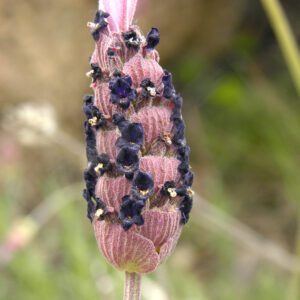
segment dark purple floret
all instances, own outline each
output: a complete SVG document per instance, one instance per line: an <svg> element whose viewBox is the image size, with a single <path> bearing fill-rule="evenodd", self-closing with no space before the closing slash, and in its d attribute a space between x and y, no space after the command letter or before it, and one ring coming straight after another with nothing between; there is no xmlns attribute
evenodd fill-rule
<svg viewBox="0 0 300 300"><path fill-rule="evenodd" d="M102 114L96 106L90 104L88 105L84 105L83 108L85 114L91 127L94 127L97 131L101 126L105 126L106 125L106 121L103 114Z"/></svg>
<svg viewBox="0 0 300 300"><path fill-rule="evenodd" d="M152 196L154 192L154 184L151 173L145 173L140 171L139 170L133 179L133 180L131 192L134 197L139 200L145 200Z"/></svg>
<svg viewBox="0 0 300 300"><path fill-rule="evenodd" d="M126 231L131 228L132 225L135 224L139 226L143 225L144 224L144 220L142 214L142 210L144 206L144 202L133 199L131 200L129 195L126 195L122 197L122 203L119 214L119 218L122 222L122 226L125 231Z"/></svg>
<svg viewBox="0 0 300 300"><path fill-rule="evenodd" d="M183 100L181 96L180 95L176 95L176 96L172 101L175 107L177 108L181 108L183 103Z"/></svg>
<svg viewBox="0 0 300 300"><path fill-rule="evenodd" d="M183 180L183 184L190 187L191 185L192 187L194 176L193 172L190 171L184 175Z"/></svg>
<svg viewBox="0 0 300 300"><path fill-rule="evenodd" d="M178 167L178 170L183 177L186 173L188 173L189 169L189 165L188 162L181 162Z"/></svg>
<svg viewBox="0 0 300 300"><path fill-rule="evenodd" d="M175 97L175 89L172 83L172 77L171 73L166 70L164 70L164 76L162 78L162 82L164 85L163 97L168 98L166 99L170 99L174 97Z"/></svg>
<svg viewBox="0 0 300 300"><path fill-rule="evenodd" d="M189 161L190 147L188 146L180 146L182 147L178 147L177 152L177 159L182 162L187 162Z"/></svg>
<svg viewBox="0 0 300 300"><path fill-rule="evenodd" d="M172 121L176 119L180 119L182 118L182 114L181 110L183 101L182 97L179 95L178 95L172 100L172 104L174 105L170 119L172 120Z"/></svg>
<svg viewBox="0 0 300 300"><path fill-rule="evenodd" d="M104 218L108 213L106 208L106 204L98 197L95 197L96 205L95 211L96 213L98 209L101 209L103 211L98 219L103 220L104 220Z"/></svg>
<svg viewBox="0 0 300 300"><path fill-rule="evenodd" d="M181 217L181 221L184 225L185 224L187 223L189 219L189 215L192 208L193 200L189 196L185 196L182 202L181 203L180 207Z"/></svg>
<svg viewBox="0 0 300 300"><path fill-rule="evenodd" d="M174 133L172 140L174 144L178 146L182 146L185 142L184 131L185 133L185 124L182 118L178 119L176 118L174 121L173 133Z"/></svg>
<svg viewBox="0 0 300 300"><path fill-rule="evenodd" d="M100 174L101 177L105 172L109 172L112 170L112 166L110 161L110 157L105 153L100 154L102 155L97 156L95 160L92 163L92 165L96 173Z"/></svg>
<svg viewBox="0 0 300 300"><path fill-rule="evenodd" d="M93 197L94 197L95 193L95 188L98 176L97 175L91 163L84 171L84 179L86 184L86 188L89 193L90 196Z"/></svg>
<svg viewBox="0 0 300 300"><path fill-rule="evenodd" d="M187 187L184 185L180 185L182 186L177 187L176 192L179 197L183 197L188 195L187 191Z"/></svg>
<svg viewBox="0 0 300 300"><path fill-rule="evenodd" d="M93 72L91 74L93 84L95 81L96 83L96 80L101 78L102 76L102 72L101 68L100 68L98 63L92 63L91 66L91 68Z"/></svg>
<svg viewBox="0 0 300 300"><path fill-rule="evenodd" d="M140 87L142 87L142 89L141 93L144 98L152 97L153 98L154 96L155 98L158 93L158 92L155 87L154 83L149 79L151 78L146 78L141 81Z"/></svg>
<svg viewBox="0 0 300 300"><path fill-rule="evenodd" d="M113 113L112 119L113 123L117 126L118 126L119 130L122 131L123 129L124 128L130 124L130 122L124 118L126 117L125 116L121 114L115 113L114 115Z"/></svg>
<svg viewBox="0 0 300 300"><path fill-rule="evenodd" d="M164 185L160 191L162 195L166 195L171 196L170 192L170 188L171 189L175 191L176 190L176 186L177 186L175 182L173 181L168 181L164 183Z"/></svg>
<svg viewBox="0 0 300 300"><path fill-rule="evenodd" d="M182 118L182 114L181 109L178 109L174 108L170 117L170 120L173 121L177 119L178 119Z"/></svg>
<svg viewBox="0 0 300 300"><path fill-rule="evenodd" d="M139 165L139 158L137 152L139 152L135 149L129 146L124 146L119 152L117 156L116 163L118 170L122 172L130 178L134 172L138 169Z"/></svg>
<svg viewBox="0 0 300 300"><path fill-rule="evenodd" d="M85 95L83 98L84 105L83 106L83 110L88 120L91 116L91 107L93 106L94 102L94 96L90 95Z"/></svg>
<svg viewBox="0 0 300 300"><path fill-rule="evenodd" d="M86 106L90 106L94 104L94 96L92 95L87 94L82 98L84 99L82 99L85 105Z"/></svg>
<svg viewBox="0 0 300 300"><path fill-rule="evenodd" d="M86 153L88 161L92 161L97 155L96 142L96 138L93 130L88 121L85 121L84 124L84 129L86 144Z"/></svg>
<svg viewBox="0 0 300 300"><path fill-rule="evenodd" d="M130 102L135 101L137 97L137 92L136 90L131 88L132 84L131 76L127 75L126 74L123 78L121 75L118 71L116 71L113 78L111 79L109 83L109 87L111 91L110 96L110 101L114 104L116 104L123 109L128 109L129 105L130 107Z"/></svg>
<svg viewBox="0 0 300 300"><path fill-rule="evenodd" d="M147 43L146 48L149 49L154 49L156 47L160 40L159 30L156 28L152 27L152 28L148 34L147 35L146 39Z"/></svg>
<svg viewBox="0 0 300 300"><path fill-rule="evenodd" d="M144 131L143 127L141 123L131 123L126 126L122 127L120 131L121 131L122 136L116 140L116 147L120 148L126 145L130 145L131 147L139 149L143 144L144 142Z"/></svg>
<svg viewBox="0 0 300 300"><path fill-rule="evenodd" d="M132 29L126 32L122 32L122 35L127 48L131 48L137 51L139 50L141 41L140 41L139 37L138 37L136 32Z"/></svg>
<svg viewBox="0 0 300 300"><path fill-rule="evenodd" d="M108 48L107 53L108 56L111 57L115 56L115 52L112 48Z"/></svg>
<svg viewBox="0 0 300 300"><path fill-rule="evenodd" d="M87 189L84 189L83 192L83 196L84 198L87 202L87 216L89 219L92 224L93 218L93 217L95 210L95 204L92 200L91 196Z"/></svg>
<svg viewBox="0 0 300 300"><path fill-rule="evenodd" d="M105 19L109 17L109 14L100 10L98 10L95 15L94 19L94 23L96 26L96 28L92 29L91 30L92 37L93 37L96 42L98 41L100 33L100 31L108 25L108 24Z"/></svg>
<svg viewBox="0 0 300 300"><path fill-rule="evenodd" d="M85 200L86 198L87 204L87 216L90 220L92 224L95 213L99 209L101 209L102 210L100 215L98 218L98 219L103 220L104 218L108 213L106 208L106 204L98 197L95 197L91 195L87 189L84 189L83 192L83 196ZM92 196L95 200L95 203L92 199Z"/></svg>

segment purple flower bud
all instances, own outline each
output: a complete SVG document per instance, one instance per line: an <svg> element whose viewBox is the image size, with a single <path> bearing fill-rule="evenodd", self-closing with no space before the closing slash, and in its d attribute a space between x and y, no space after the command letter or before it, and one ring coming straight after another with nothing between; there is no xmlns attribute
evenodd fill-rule
<svg viewBox="0 0 300 300"><path fill-rule="evenodd" d="M164 76L162 78L162 82L164 86L163 97L170 99L174 97L175 95L175 91L174 87L172 83L172 77L171 73L166 70L164 70Z"/></svg>
<svg viewBox="0 0 300 300"><path fill-rule="evenodd" d="M152 28L148 34L146 39L147 43L146 48L149 49L154 49L156 47L160 40L160 37L159 32L157 28L152 27Z"/></svg>

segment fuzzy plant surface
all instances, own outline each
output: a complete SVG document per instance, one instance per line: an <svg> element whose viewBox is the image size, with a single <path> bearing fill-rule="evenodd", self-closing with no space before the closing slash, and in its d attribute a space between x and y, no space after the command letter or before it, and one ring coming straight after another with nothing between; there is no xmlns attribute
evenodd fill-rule
<svg viewBox="0 0 300 300"><path fill-rule="evenodd" d="M155 49L160 39L159 30L153 27L145 37L137 25L132 24L137 0L102 0L92 22L87 22L96 45L90 60L91 69L87 74L91 79L91 84L94 94L85 96L83 109L87 119L84 124L88 165L84 172L84 177L86 184L83 194L88 206L87 215L93 225L99 249L108 262L116 268L132 274L137 273L141 274L151 272L172 253L181 233L183 225L187 223L192 206L192 192L193 174L190 170L189 161L190 148L186 145L185 126L181 111L183 101L181 96L177 94L172 83L172 75L160 66L158 53Z"/></svg>

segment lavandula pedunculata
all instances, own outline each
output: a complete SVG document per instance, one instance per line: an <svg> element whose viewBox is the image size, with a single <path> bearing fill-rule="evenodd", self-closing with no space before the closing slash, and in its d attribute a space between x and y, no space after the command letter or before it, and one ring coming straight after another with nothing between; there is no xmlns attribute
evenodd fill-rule
<svg viewBox="0 0 300 300"><path fill-rule="evenodd" d="M88 165L84 173L86 184L84 196L88 204L88 216L94 227L97 242L104 257L116 268L131 273L147 273L153 271L157 265L167 258L173 250L181 233L182 226L188 221L192 203L192 191L193 175L189 166L189 148L184 137L185 125L181 114L182 98L176 92L172 83L172 75L159 65L159 55L155 49L160 39L158 28L152 28L145 38L136 25L131 25L137 0L102 0L93 22L88 23L97 46L90 60L91 70L86 74L91 78L94 95L85 95L83 109L87 118L84 124Z"/></svg>

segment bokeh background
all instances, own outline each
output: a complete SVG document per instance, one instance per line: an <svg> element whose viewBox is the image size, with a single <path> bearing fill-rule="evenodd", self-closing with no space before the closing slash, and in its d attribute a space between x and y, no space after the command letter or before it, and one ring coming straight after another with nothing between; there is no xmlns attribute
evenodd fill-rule
<svg viewBox="0 0 300 300"><path fill-rule="evenodd" d="M298 278L300 234L298 229L300 213L300 102L276 39L260 1L240 0L142 0L135 20L146 34L152 26L160 28L161 42L158 47L162 65L172 72L176 89L184 98L184 116L187 126L187 139L191 149L191 164L196 176L194 187L197 194L191 220L185 227L175 252L165 265L159 267L155 273L145 276L143 284L143 299L173 300L265 300L300 299ZM97 5L96 0L0 0L0 115L1 121L0 146L0 300L67 299L122 299L123 275L109 266L98 251L91 226L86 216L86 204L82 197L82 173L85 166L83 127L82 96L91 92L85 72L89 70L88 59L95 46L85 23L92 19ZM300 39L300 2L296 0L283 0L282 4L296 36Z"/></svg>

